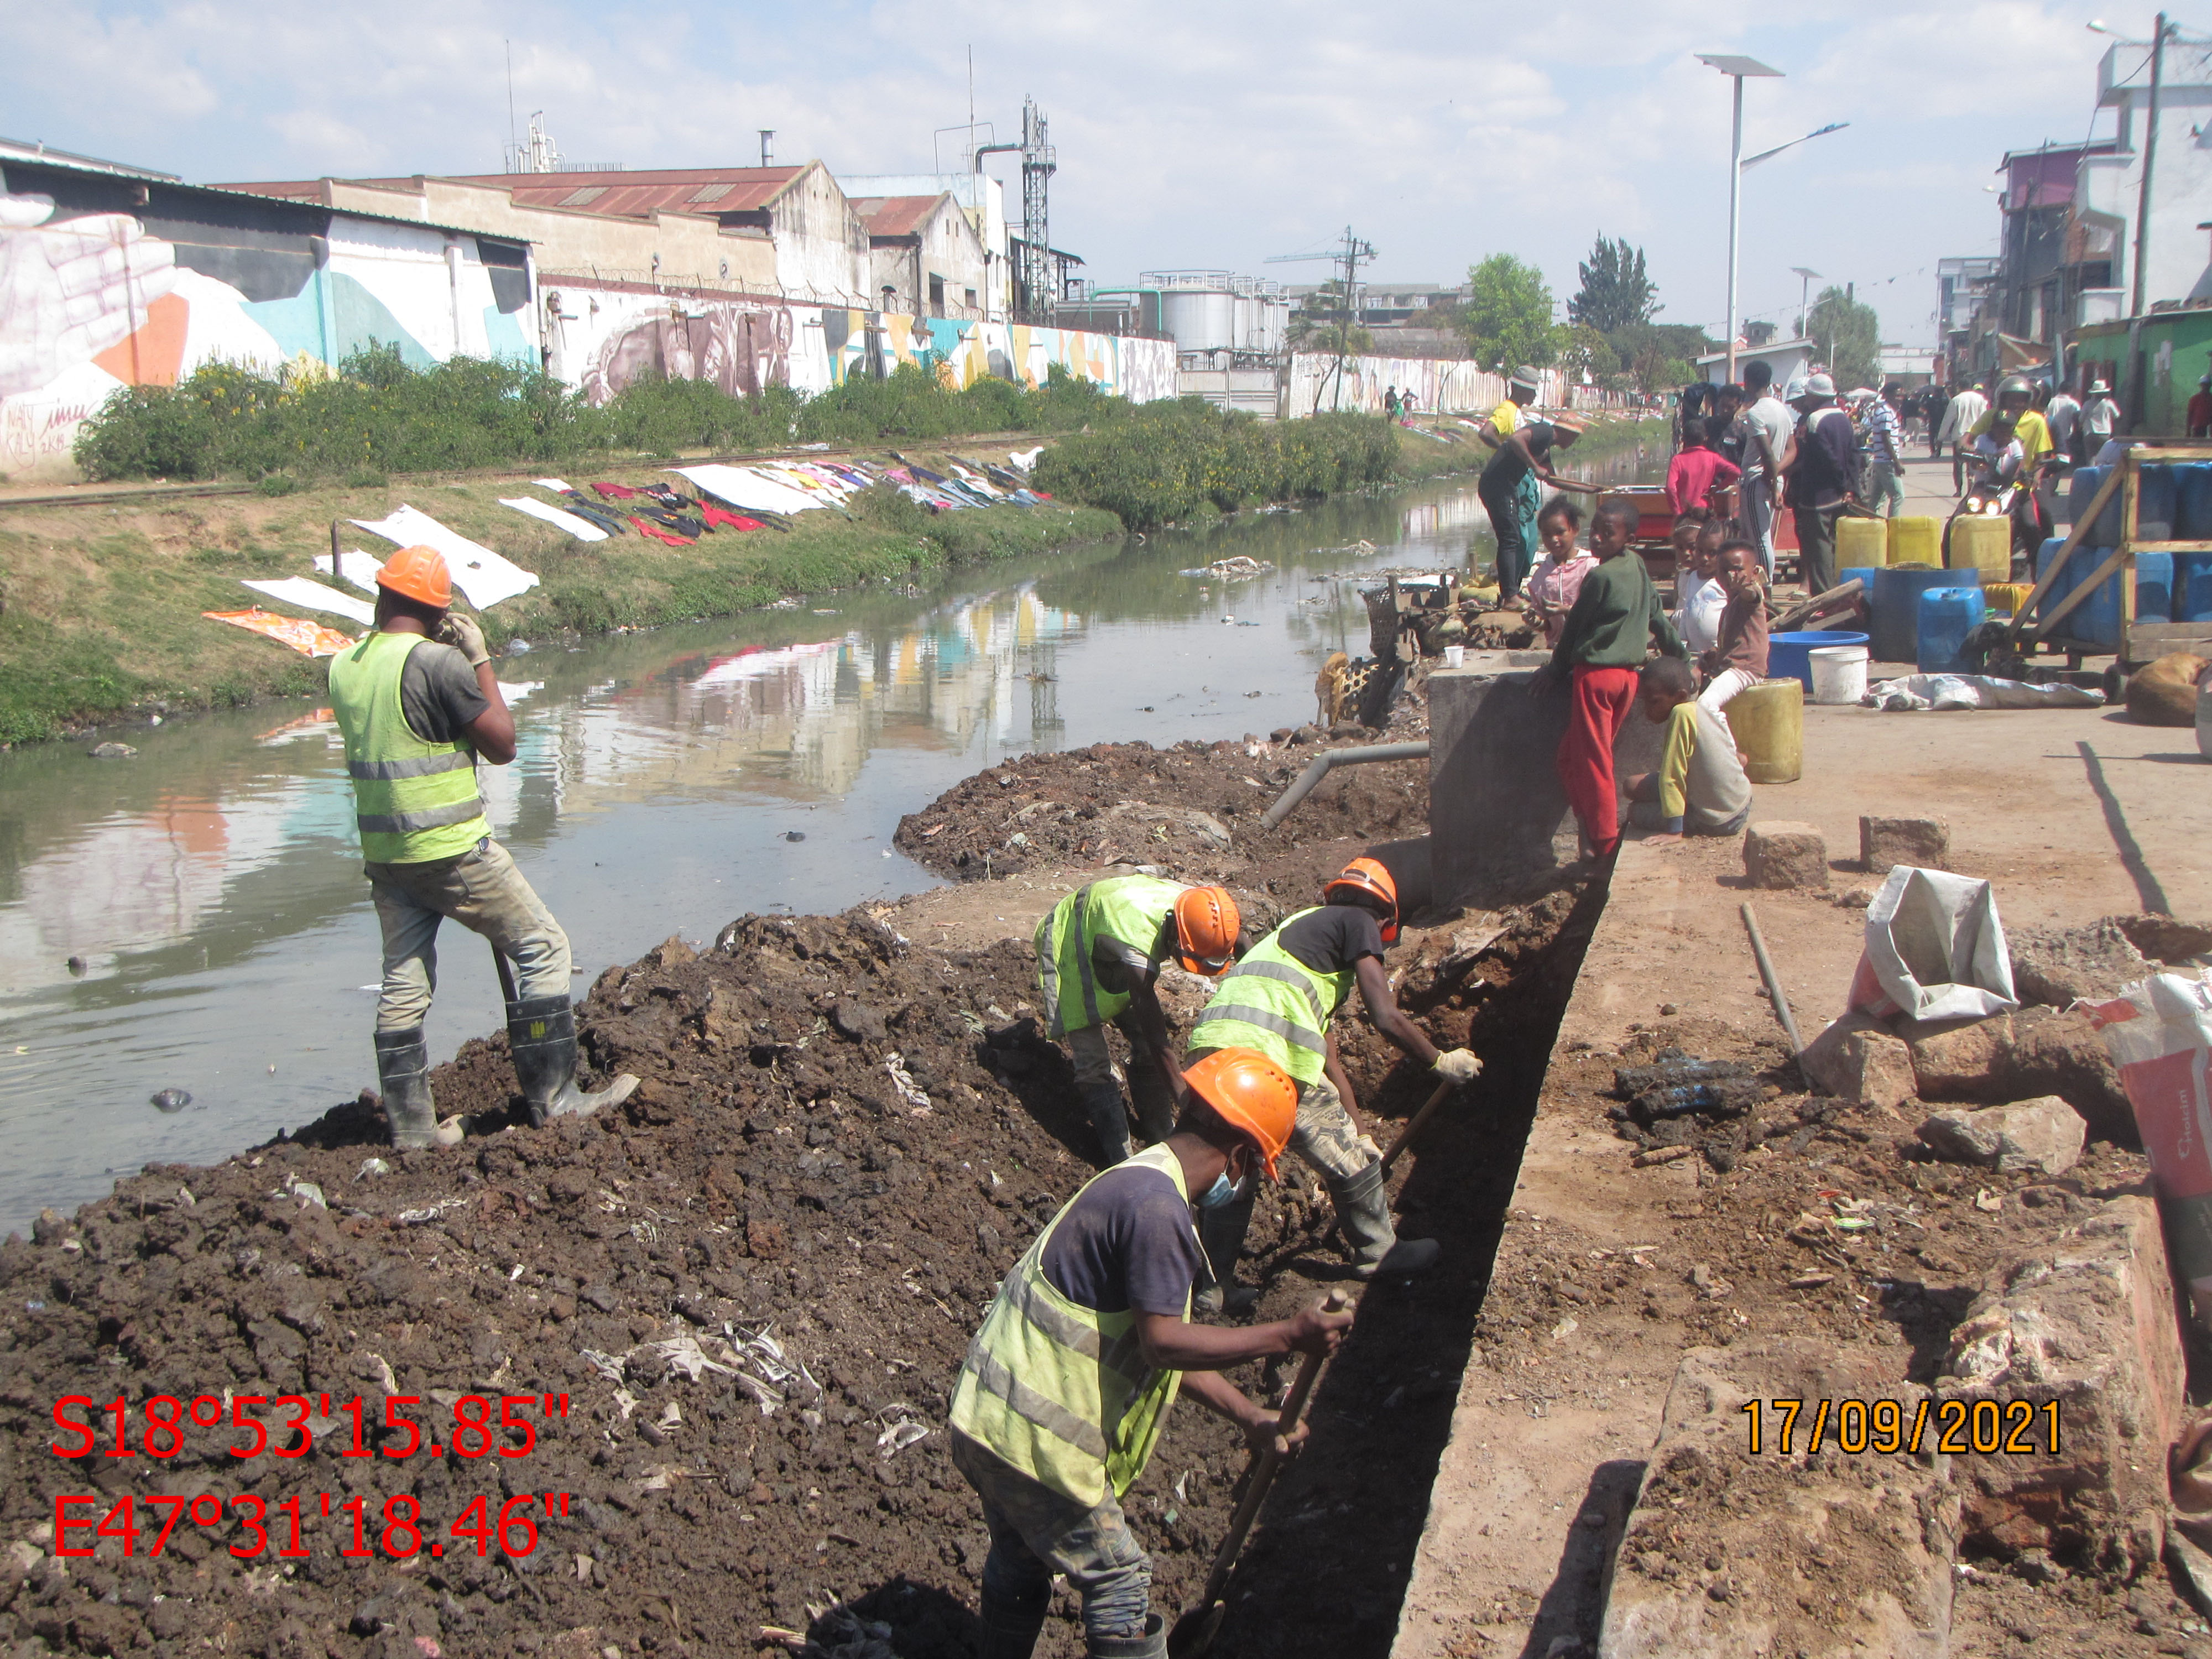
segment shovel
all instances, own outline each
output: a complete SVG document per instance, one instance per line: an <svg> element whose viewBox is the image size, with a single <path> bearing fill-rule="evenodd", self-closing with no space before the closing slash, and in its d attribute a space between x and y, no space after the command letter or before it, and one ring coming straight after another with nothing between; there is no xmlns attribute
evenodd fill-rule
<svg viewBox="0 0 2212 1659"><path fill-rule="evenodd" d="M1227 1611L1222 1598L1230 1573L1283 1461L1271 1437L1267 1447L1253 1454L1247 1489L1215 1557L1200 1601L1181 1617L1169 1634L1167 1646L1170 1659L1195 1659L1211 1648ZM1307 1353L1278 1419L1277 1437L1286 1437L1297 1430L1325 1360L1319 1354ZM1341 1312L1350 1301L1341 1290L1331 1291L1322 1304L1325 1312Z"/></svg>
<svg viewBox="0 0 2212 1659"><path fill-rule="evenodd" d="M1383 1176L1387 1179L1393 1164L1440 1107L1455 1085L1449 1080L1438 1085L1427 1100L1407 1124L1385 1153L1381 1166Z"/></svg>

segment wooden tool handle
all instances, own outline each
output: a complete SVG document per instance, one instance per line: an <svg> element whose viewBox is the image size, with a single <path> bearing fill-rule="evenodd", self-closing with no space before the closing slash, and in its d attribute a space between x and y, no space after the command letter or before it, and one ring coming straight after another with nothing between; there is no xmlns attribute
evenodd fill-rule
<svg viewBox="0 0 2212 1659"><path fill-rule="evenodd" d="M1428 1099L1408 1122L1385 1153L1381 1166L1383 1177L1387 1178L1393 1165L1401 1154L1439 1108L1455 1085L1449 1079L1439 1084Z"/></svg>
<svg viewBox="0 0 2212 1659"><path fill-rule="evenodd" d="M1283 1460L1273 1442L1293 1432L1302 1419L1325 1361L1322 1354L1306 1353L1294 1382L1278 1416L1275 1437L1253 1455L1252 1470L1247 1488L1212 1564L1200 1607L1204 1607L1219 1600L1230 1572ZM1340 1289L1330 1291L1322 1305L1323 1312L1340 1312L1349 1304L1349 1297Z"/></svg>

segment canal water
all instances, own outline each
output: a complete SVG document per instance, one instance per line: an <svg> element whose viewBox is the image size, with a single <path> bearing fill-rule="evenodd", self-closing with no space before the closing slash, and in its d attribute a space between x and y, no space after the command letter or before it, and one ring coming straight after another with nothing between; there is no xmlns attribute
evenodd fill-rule
<svg viewBox="0 0 2212 1659"><path fill-rule="evenodd" d="M880 589L502 659L519 727L517 762L479 773L494 829L570 934L582 988L673 933L699 943L746 911L828 912L939 884L890 844L897 821L962 778L1006 757L1105 741L1231 738L1310 720L1315 672L1332 650L1367 651L1362 573L1489 562L1491 537L1470 477L1354 500L963 573L919 596ZM0 757L0 1233L24 1228L43 1206L66 1212L149 1162L208 1162L306 1121L376 1081L369 1039L380 956L336 727L327 711L293 702L125 732L136 759L94 763L82 744L46 745ZM499 994L487 947L464 929L446 927L429 1039L434 1059L501 1024ZM1272 563L1268 574L1229 584L1183 573L1237 554ZM1631 453L1596 465L1590 475L1624 482L1653 465ZM191 1105L165 1113L150 1098L171 1088L190 1092Z"/></svg>

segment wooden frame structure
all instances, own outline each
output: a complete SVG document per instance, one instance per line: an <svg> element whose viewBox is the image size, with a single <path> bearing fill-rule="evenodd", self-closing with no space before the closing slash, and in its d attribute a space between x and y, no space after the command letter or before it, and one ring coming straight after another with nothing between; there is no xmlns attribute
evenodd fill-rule
<svg viewBox="0 0 2212 1659"><path fill-rule="evenodd" d="M2127 445L2120 463L2111 469L2084 511L2079 514L2058 556L2042 575L2013 622L2007 639L2016 651L2047 645L2066 651L2074 667L2083 654L2102 654L2102 647L2059 634L2059 626L2117 571L2120 574L2120 663L2124 668L2140 665L2176 649L2212 647L2212 623L2138 623L2136 614L2135 556L2139 553L2212 554L2212 540L2139 540L2140 469L2144 464L2212 462L2212 442L2138 441ZM2118 543L2085 579L2046 613L2039 613L2045 599L2088 537L2118 489L2121 495L2121 532Z"/></svg>

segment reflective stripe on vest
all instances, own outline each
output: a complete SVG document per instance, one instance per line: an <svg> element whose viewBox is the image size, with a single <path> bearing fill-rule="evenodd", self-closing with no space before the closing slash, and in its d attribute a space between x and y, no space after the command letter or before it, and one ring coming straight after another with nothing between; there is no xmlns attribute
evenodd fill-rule
<svg viewBox="0 0 2212 1659"><path fill-rule="evenodd" d="M1279 944L1284 927L1315 912L1311 908L1290 917L1224 977L1192 1030L1189 1048L1249 1048L1267 1056L1301 1084L1316 1082L1323 1074L1329 1023L1356 981L1356 968L1326 975L1302 963Z"/></svg>
<svg viewBox="0 0 2212 1659"><path fill-rule="evenodd" d="M344 738L364 857L372 863L416 863L461 855L491 833L477 787L474 751L465 742L427 743L407 725L399 691L407 663L414 649L429 643L422 635L376 631L331 660L330 696Z"/></svg>
<svg viewBox="0 0 2212 1659"><path fill-rule="evenodd" d="M1008 1274L967 1352L951 1404L950 1425L1030 1478L1086 1506L1126 1492L1149 1459L1180 1382L1180 1372L1150 1370L1143 1360L1133 1312L1103 1313L1079 1306L1053 1286L1040 1264L1065 1207ZM1187 1205L1188 1192L1178 1160L1166 1146L1154 1146L1115 1168L1143 1165L1168 1175Z"/></svg>
<svg viewBox="0 0 2212 1659"><path fill-rule="evenodd" d="M1111 877L1087 885L1062 899L1040 922L1034 936L1041 991L1050 1014L1048 1035L1058 1038L1073 1030L1098 1026L1119 1016L1129 1006L1130 994L1107 989L1097 982L1095 959L1096 945L1101 937L1114 939L1141 951L1157 963L1164 955L1176 902L1186 889L1181 884L1149 876ZM1080 993L1073 1008L1064 1006L1064 998Z"/></svg>

